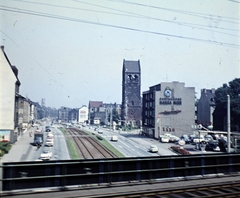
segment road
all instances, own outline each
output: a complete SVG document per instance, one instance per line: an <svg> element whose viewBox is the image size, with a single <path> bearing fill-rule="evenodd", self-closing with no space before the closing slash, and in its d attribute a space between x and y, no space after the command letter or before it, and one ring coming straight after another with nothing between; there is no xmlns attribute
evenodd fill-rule
<svg viewBox="0 0 240 198"><path fill-rule="evenodd" d="M176 154L169 150L170 144L164 144L160 143L156 140L143 136L138 136L140 135L136 132L126 132L110 131L109 129L105 128L100 128L104 131L103 132L102 136L112 145L118 150L126 157L133 157L154 156L172 155L176 155ZM157 145L159 149L159 153L149 153L148 148L153 144ZM112 135L117 135L118 137L118 141L116 142L112 142L111 139ZM94 128L85 127L85 130L89 130L88 131L97 133L97 131L94 131Z"/></svg>
<svg viewBox="0 0 240 198"><path fill-rule="evenodd" d="M54 136L54 146L52 147L48 147L43 144L43 146L38 149L37 148L36 146L30 146L27 152L27 156L26 160L29 161L34 161L39 160L41 154L43 150L51 150L52 152L52 156L51 160L66 160L70 159L67 146L64 135L63 134L57 127L52 127L51 130ZM44 144L46 140L48 132L45 132L45 125L43 126L39 126L39 129L43 131L44 135Z"/></svg>

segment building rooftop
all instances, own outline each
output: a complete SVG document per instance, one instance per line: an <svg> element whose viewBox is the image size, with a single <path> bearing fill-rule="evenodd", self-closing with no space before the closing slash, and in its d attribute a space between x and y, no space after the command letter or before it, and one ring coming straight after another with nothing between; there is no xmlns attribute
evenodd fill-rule
<svg viewBox="0 0 240 198"><path fill-rule="evenodd" d="M140 72L140 63L139 59L138 61L128 61L124 60L123 64L123 68L125 71L126 72L131 72L135 73L136 72Z"/></svg>
<svg viewBox="0 0 240 198"><path fill-rule="evenodd" d="M103 102L101 101L89 101L89 107L92 108L97 108L102 106L103 104Z"/></svg>

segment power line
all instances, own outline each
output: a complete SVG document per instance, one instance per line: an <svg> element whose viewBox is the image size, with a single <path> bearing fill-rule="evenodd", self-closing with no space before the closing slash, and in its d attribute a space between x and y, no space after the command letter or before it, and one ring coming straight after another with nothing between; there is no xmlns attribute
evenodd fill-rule
<svg viewBox="0 0 240 198"><path fill-rule="evenodd" d="M53 80L56 83L60 85L62 87L64 87L64 85L58 81L57 82L56 78L54 78L52 74L43 66L35 59L27 52L22 48L12 39L0 29L0 30L2 33L3 34L8 38L18 47L32 60L46 72L52 79L49 80ZM74 97L76 101L80 103L80 102L73 94L68 91L68 94L66 95L70 95ZM65 91L67 90L65 89L64 89ZM94 95L93 92L92 94Z"/></svg>
<svg viewBox="0 0 240 198"><path fill-rule="evenodd" d="M34 12L29 10L19 9L9 7L5 6L1 6L0 10L18 13L26 14L43 17L57 19L68 21L76 22L101 26L125 30L151 34L160 36L164 36L176 38L181 39L190 40L194 41L207 43L216 45L232 47L233 48L239 48L240 46L240 45L232 43L229 43L216 41L204 39L190 37L164 33L160 32L145 30L143 30L135 28L128 27L115 25L103 23L96 22L85 20L73 18L65 17L57 15L50 14L39 12Z"/></svg>

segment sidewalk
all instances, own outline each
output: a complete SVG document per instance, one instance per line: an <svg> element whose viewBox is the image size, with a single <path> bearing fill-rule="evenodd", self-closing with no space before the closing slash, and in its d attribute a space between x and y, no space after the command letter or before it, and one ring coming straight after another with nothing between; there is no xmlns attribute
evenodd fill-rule
<svg viewBox="0 0 240 198"><path fill-rule="evenodd" d="M27 156L27 153L31 148L32 147L30 143L33 141L33 131L36 129L32 128L28 128L30 129L26 129L23 133L13 145L8 154L4 154L0 161L3 162L14 162L25 161ZM32 131L32 137L30 137L29 132Z"/></svg>

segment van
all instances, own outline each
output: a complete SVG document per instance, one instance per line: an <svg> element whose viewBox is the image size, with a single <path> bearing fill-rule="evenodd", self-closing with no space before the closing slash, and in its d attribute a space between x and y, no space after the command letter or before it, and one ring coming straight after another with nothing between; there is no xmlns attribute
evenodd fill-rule
<svg viewBox="0 0 240 198"><path fill-rule="evenodd" d="M118 141L118 136L114 135L111 137L111 141Z"/></svg>

